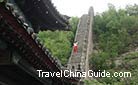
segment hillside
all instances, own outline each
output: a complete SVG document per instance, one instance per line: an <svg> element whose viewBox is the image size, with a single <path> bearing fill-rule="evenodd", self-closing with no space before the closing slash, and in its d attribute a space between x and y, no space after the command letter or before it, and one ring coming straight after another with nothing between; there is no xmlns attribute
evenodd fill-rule
<svg viewBox="0 0 138 85"><path fill-rule="evenodd" d="M138 53L136 50L138 47L138 5L129 5L124 9L120 9L116 10L115 6L114 6L111 4L108 5L109 9L101 14L97 14L94 18L94 26L93 30L94 36L94 50L92 56L90 60L90 65L92 70L96 71L101 70L101 71L105 70L111 72L111 73L118 72L131 72L131 77L123 78L125 77L116 77L94 78L94 80L85 82L89 85L93 84L100 85L136 85L138 82L137 83L138 77Z"/></svg>

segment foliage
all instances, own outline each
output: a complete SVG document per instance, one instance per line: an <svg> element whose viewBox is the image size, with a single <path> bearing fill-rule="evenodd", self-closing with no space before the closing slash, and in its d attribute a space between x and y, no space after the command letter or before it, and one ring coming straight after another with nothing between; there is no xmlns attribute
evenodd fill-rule
<svg viewBox="0 0 138 85"><path fill-rule="evenodd" d="M98 82L96 79L92 79L94 80L89 81L91 80L84 80L85 85L106 85L106 84Z"/></svg>
<svg viewBox="0 0 138 85"><path fill-rule="evenodd" d="M135 4L134 6L130 5L126 6L126 9L122 9L116 10L115 6L111 5L113 4L108 4L109 8L109 10L95 16L94 19L94 25L93 32L95 37L94 40L94 44L96 44L96 46L94 50L96 50L99 52L97 53L93 53L93 54L90 60L90 65L92 69L96 71L101 70L111 70L109 69L118 70L119 72L119 67L116 67L115 60L117 58L122 54L123 54L132 50L138 47L138 9L138 5ZM135 85L137 77L136 76L135 77L136 73L132 71L132 74L135 76L131 79L124 80L113 78L101 78L99 81L103 83L114 85L118 85L131 84ZM132 69L137 71L137 65L136 65L133 59L137 54L129 55L124 57L126 58L121 58L123 67L122 65L121 69L123 68L128 71L130 71L130 69L134 68L136 69ZM130 57L132 57L133 55L133 58L131 58L133 61L134 66L130 66L132 65L132 62L130 62ZM130 68L125 68L124 65L128 65L129 66L125 66ZM126 63L124 59L128 60ZM125 82L128 81L127 83Z"/></svg>
<svg viewBox="0 0 138 85"><path fill-rule="evenodd" d="M136 4L133 5L135 6L131 5L127 5L126 8L127 12L129 15L133 15L137 16L138 14L138 5Z"/></svg>
<svg viewBox="0 0 138 85"><path fill-rule="evenodd" d="M53 31L48 31L50 30L46 31L40 31L38 35L38 36L41 40L41 42L43 42L45 46L46 47L52 52L52 56L53 55L60 60L62 64L66 64L71 52L72 48L72 43L74 39L74 35L76 34L72 33L76 30L76 27L78 22L78 18L76 17L72 17L74 18L71 18L70 22L71 28L72 26L71 31L57 31L59 30Z"/></svg>
<svg viewBox="0 0 138 85"><path fill-rule="evenodd" d="M72 17L69 22L72 28L71 31L75 34L76 33L76 29L78 25L79 20L78 17Z"/></svg>

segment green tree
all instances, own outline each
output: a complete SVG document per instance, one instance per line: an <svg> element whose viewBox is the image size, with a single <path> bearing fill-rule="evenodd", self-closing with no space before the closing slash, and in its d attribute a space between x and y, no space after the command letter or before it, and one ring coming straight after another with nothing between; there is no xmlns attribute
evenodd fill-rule
<svg viewBox="0 0 138 85"><path fill-rule="evenodd" d="M77 28L78 20L80 20L76 17L72 17L74 18L71 18L69 22L70 22L71 28L70 27L71 31L57 31L59 30L53 31L48 31L50 30L46 31L40 31L38 35L38 36L41 40L42 44L43 42L46 48L47 47L52 53L52 55L60 60L62 64L66 64L70 55L72 49L72 45L74 38L75 32Z"/></svg>
<svg viewBox="0 0 138 85"><path fill-rule="evenodd" d="M94 45L97 51L94 51L90 60L90 65L92 69L96 71L101 70L111 70L109 69L115 70L120 67L116 67L115 60L116 58L120 58L120 54L121 55L129 51L138 47L138 15L138 5L130 5L125 8L127 9L122 9L116 10L115 6L111 5L113 4L108 4L109 10L106 11L100 14L94 16L94 26L93 30L94 36ZM135 72L132 71L132 72L134 76L132 79L127 79L121 80L118 78L104 78L97 80L100 82L113 85L121 84L119 85L129 84L133 84L133 85L137 82L135 81L137 78ZM134 62L130 64L127 64L131 62L128 59L128 61L123 63L121 69L122 71L122 68L126 70L130 68L132 69L132 68L136 70L137 65L134 65L134 68L132 64L137 63L135 62ZM127 69L124 68L124 66L125 64ZM123 59L122 61L124 61ZM127 80L127 84L126 82Z"/></svg>

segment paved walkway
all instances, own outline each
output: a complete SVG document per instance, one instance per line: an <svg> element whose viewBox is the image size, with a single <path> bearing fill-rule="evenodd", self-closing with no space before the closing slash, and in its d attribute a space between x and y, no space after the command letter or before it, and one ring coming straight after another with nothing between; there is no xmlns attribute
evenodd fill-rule
<svg viewBox="0 0 138 85"><path fill-rule="evenodd" d="M78 42L78 53L76 54L72 53L74 52L72 51L68 64L68 69L71 69L73 71L87 72L89 69L89 57L92 52L93 45L92 36L92 32L93 16L93 8L90 8L89 13L90 14L87 14L83 15L80 19L76 33L75 40L73 40ZM85 79L86 79L89 77L87 76Z"/></svg>

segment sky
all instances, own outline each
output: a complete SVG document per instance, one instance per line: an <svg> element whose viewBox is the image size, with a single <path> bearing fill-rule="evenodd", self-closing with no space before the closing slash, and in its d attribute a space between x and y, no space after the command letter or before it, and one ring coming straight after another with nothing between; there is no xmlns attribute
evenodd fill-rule
<svg viewBox="0 0 138 85"><path fill-rule="evenodd" d="M53 0L51 1L55 4L54 5L60 13L65 15L72 16L77 16L79 17L83 15L83 14L87 14L90 6L93 6L94 10L95 14L96 12L101 13L106 10L108 10L108 8L107 4L110 3L114 5L117 9L121 8L125 8L126 5L133 5L134 3L138 4L138 0Z"/></svg>

